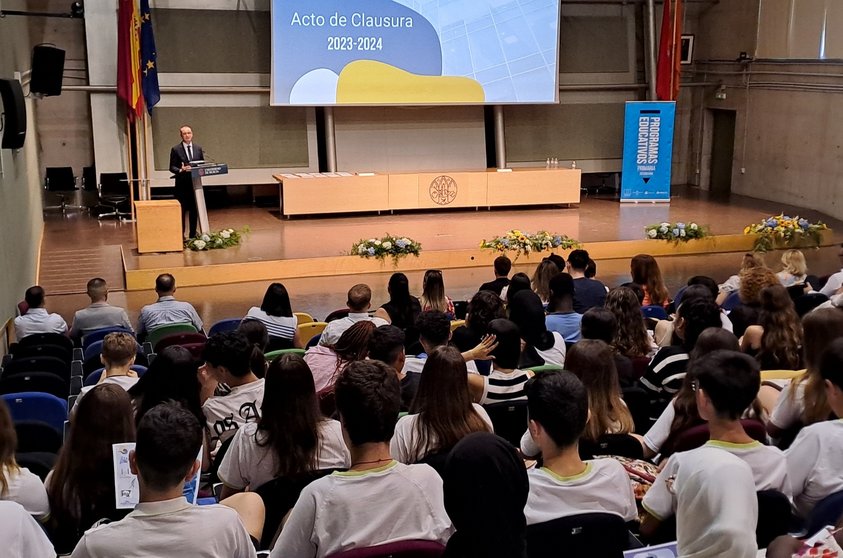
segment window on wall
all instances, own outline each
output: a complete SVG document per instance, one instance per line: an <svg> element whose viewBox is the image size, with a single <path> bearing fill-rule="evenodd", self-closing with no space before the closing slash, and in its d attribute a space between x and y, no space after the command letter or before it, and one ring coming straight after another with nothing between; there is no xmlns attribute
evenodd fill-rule
<svg viewBox="0 0 843 558"><path fill-rule="evenodd" d="M839 0L761 0L759 26L758 58L779 59L827 60L843 60L843 3Z"/></svg>

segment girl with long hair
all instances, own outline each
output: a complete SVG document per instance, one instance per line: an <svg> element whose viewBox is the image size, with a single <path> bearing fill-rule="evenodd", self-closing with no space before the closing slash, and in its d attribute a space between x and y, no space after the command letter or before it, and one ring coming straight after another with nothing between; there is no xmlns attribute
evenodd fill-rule
<svg viewBox="0 0 843 558"><path fill-rule="evenodd" d="M198 365L189 350L180 346L170 346L160 352L150 365L147 371L128 392L134 404L135 410L135 424L138 424L145 413L160 403L171 401L179 403L196 417L204 427L206 420L200 404L200 385L197 375Z"/></svg>
<svg viewBox="0 0 843 558"><path fill-rule="evenodd" d="M492 291L481 290L474 295L469 302L464 325L457 328L453 331L451 343L462 352L469 351L479 344L486 332L489 322L494 319L506 317L505 311L502 299Z"/></svg>
<svg viewBox="0 0 843 558"><path fill-rule="evenodd" d="M518 272L513 275L510 281L510 284L503 289L501 294L501 298L506 301L506 305L508 306L512 303L512 299L520 290L527 290L531 289L531 281L528 275L522 272Z"/></svg>
<svg viewBox="0 0 843 558"><path fill-rule="evenodd" d="M422 311L435 310L446 313L451 320L455 319L455 314L453 302L447 295L446 297L442 272L438 270L427 270L424 275L423 280L423 292L420 301Z"/></svg>
<svg viewBox="0 0 843 558"><path fill-rule="evenodd" d="M614 314L617 320L617 327L612 345L618 353L628 357L643 357L651 354L655 349L649 337L641 310L641 306L633 290L627 287L618 287L610 291L606 296L605 307Z"/></svg>
<svg viewBox="0 0 843 558"><path fill-rule="evenodd" d="M36 519L43 520L49 513L49 503L46 491L40 478L24 467L20 467L16 461L15 456L17 445L17 437L12 417L4 400L0 398L0 500L12 501L18 503L31 515Z"/></svg>
<svg viewBox="0 0 843 558"><path fill-rule="evenodd" d="M819 370L820 357L827 347L836 339L843 337L843 310L834 307L818 309L806 315L801 321L804 332L804 360L806 367L805 372L784 386L771 413L767 428L770 435L777 438L794 427L805 426L827 420L832 412L827 399L825 384Z"/></svg>
<svg viewBox="0 0 843 558"><path fill-rule="evenodd" d="M293 314L288 291L282 283L275 282L269 285L265 293L261 306L250 308L243 320L255 319L260 321L266 326L269 337L269 344L270 350L295 347L300 348L304 346L299 338L297 329L298 321Z"/></svg>
<svg viewBox="0 0 843 558"><path fill-rule="evenodd" d="M428 356L423 368L417 392L410 409L410 414L399 419L391 443L391 455L398 461L409 464L424 460L428 455L448 451L461 439L474 432L493 432L492 423L485 410L479 405L472 402L466 378L467 372L465 361L458 349L446 345L435 348Z"/></svg>
<svg viewBox="0 0 843 558"><path fill-rule="evenodd" d="M244 335L254 348L250 364L250 369L259 379L265 376L267 364L264 355L267 351L267 347L269 342L269 337L266 327L261 321L253 319L248 319L242 321L236 330Z"/></svg>
<svg viewBox="0 0 843 558"><path fill-rule="evenodd" d="M410 348L418 342L418 332L415 328L415 321L421 311L421 305L418 299L410 294L408 277L403 273L394 273L389 280L387 289L391 299L380 307L386 311L390 319L390 323L403 331L405 335L405 347Z"/></svg>
<svg viewBox="0 0 843 558"><path fill-rule="evenodd" d="M780 284L779 280L771 270L765 267L752 267L740 272L741 283L738 290L739 304L731 309L729 313L729 318L733 326L733 331L738 338L742 337L749 326L759 324L761 305L761 291L767 287Z"/></svg>
<svg viewBox="0 0 843 558"><path fill-rule="evenodd" d="M789 287L793 285L805 283L807 276L807 266L804 255L801 251L793 249L784 252L781 257L782 271L776 274L781 283L785 287Z"/></svg>
<svg viewBox="0 0 843 558"><path fill-rule="evenodd" d="M566 348L565 340L560 333L547 330L544 310L538 295L530 290L522 290L514 295L509 310L509 318L518 328L522 339L525 343L519 364L521 368L550 364L561 366L565 364Z"/></svg>
<svg viewBox="0 0 843 558"><path fill-rule="evenodd" d="M531 288L540 298L543 305L546 306L550 300L551 295L550 288L550 280L557 274L561 272L556 264L548 258L544 258L537 267L531 279Z"/></svg>
<svg viewBox="0 0 843 558"><path fill-rule="evenodd" d="M346 366L352 362L365 359L368 353L368 341L376 327L372 321L364 320L356 323L344 332L333 347L318 345L309 348L303 358L311 370L317 394L333 386L339 374Z"/></svg>
<svg viewBox="0 0 843 558"><path fill-rule="evenodd" d="M633 419L626 405L621 398L621 390L611 347L601 340L584 339L572 346L566 358L565 369L575 374L583 383L587 390L590 415L583 437L587 440L594 441L605 434L627 434L634 431Z"/></svg>
<svg viewBox="0 0 843 558"><path fill-rule="evenodd" d="M266 373L264 397L259 422L247 424L236 432L230 447L223 458L217 474L224 484L221 498L225 498L246 489L252 490L276 478L294 476L325 469L347 468L350 463L350 456L344 443L339 422L323 417L319 410L313 377L309 368L300 355L286 354L274 359Z"/></svg>
<svg viewBox="0 0 843 558"><path fill-rule="evenodd" d="M78 404L76 413L71 419L70 433L60 452L54 469L47 477L46 484L50 505L49 531L56 550L60 554L71 552L85 531L97 521L106 518L113 520L120 520L131 510L117 510L114 491L112 444L135 442L135 428L130 397L124 389L114 384L100 384L92 389Z"/></svg>
<svg viewBox="0 0 843 558"><path fill-rule="evenodd" d="M764 261L763 254L754 252L748 252L743 255L738 274L732 275L723 283L718 286L718 294L715 301L720 305L724 302L728 295L739 290L741 282L741 273L746 270L756 267L766 268L766 265Z"/></svg>
<svg viewBox="0 0 843 558"><path fill-rule="evenodd" d="M633 257L630 265L630 269L633 282L642 286L645 294L642 306L655 305L667 307L670 302L669 294L664 282L660 269L654 257L647 254L640 254Z"/></svg>
<svg viewBox="0 0 843 558"><path fill-rule="evenodd" d="M763 289L760 294L761 305L760 324L748 326L741 340L741 350L755 356L763 370L786 369L800 369L803 336L802 325L786 288L781 285L773 285Z"/></svg>

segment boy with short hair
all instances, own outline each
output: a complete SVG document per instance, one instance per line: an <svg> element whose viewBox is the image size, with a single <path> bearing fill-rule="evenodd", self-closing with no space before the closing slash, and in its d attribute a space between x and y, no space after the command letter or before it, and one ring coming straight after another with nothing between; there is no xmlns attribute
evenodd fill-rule
<svg viewBox="0 0 843 558"><path fill-rule="evenodd" d="M194 557L256 557L253 544L236 511L223 505L197 506L188 503L182 493L184 483L196 474L200 462L196 458L202 445L202 432L200 424L194 415L176 403L165 403L155 407L144 415L138 427L136 449L129 453L130 470L138 476L140 503L123 520L95 527L86 532L72 553L72 558L124 556L132 557L188 555Z"/></svg>
<svg viewBox="0 0 843 558"><path fill-rule="evenodd" d="M807 516L818 502L824 498L843 489L843 420L837 419L815 423L802 429L786 453L788 472L792 488L794 505L800 515ZM830 344L820 359L819 371L824 381L828 402L834 414L838 417L843 417L843 339L837 339Z"/></svg>
<svg viewBox="0 0 843 558"><path fill-rule="evenodd" d="M603 512L618 515L626 522L637 519L637 507L628 474L619 462L611 458L583 461L579 456L578 441L584 431L589 414L586 387L572 373L564 371L550 371L536 375L526 383L529 418L529 434L541 450L544 466L528 471L530 490L524 512L528 525L546 522L555 519L584 513Z"/></svg>
<svg viewBox="0 0 843 558"><path fill-rule="evenodd" d="M434 470L426 465L404 465L392 459L389 446L397 420L400 404L400 387L394 369L379 361L367 360L352 362L340 375L335 386L336 402L344 437L351 454L351 466L348 472L336 472L313 482L304 489L294 507L271 553L271 558L320 558L353 548L366 547L404 540L432 540L444 544L452 533L451 523L445 511L442 480Z"/></svg>
<svg viewBox="0 0 843 558"><path fill-rule="evenodd" d="M131 368L135 361L137 350L137 342L131 334L120 332L107 334L103 340L102 351L100 355L100 360L104 367L102 374L95 385L82 387L76 402L77 406L83 396L97 385L107 383L115 384L127 391L138 382L138 375Z"/></svg>

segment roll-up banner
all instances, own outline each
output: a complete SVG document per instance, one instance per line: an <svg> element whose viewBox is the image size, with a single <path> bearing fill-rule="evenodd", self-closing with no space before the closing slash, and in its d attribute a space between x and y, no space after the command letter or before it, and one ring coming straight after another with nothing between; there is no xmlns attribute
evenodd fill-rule
<svg viewBox="0 0 843 558"><path fill-rule="evenodd" d="M675 102L671 101L661 102L627 102L625 108L623 167L620 202L670 202L670 194L672 154L675 116Z"/></svg>

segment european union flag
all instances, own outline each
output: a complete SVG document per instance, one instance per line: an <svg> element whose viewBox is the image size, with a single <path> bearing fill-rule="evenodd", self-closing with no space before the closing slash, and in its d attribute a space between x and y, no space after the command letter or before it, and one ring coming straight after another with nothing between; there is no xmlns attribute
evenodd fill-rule
<svg viewBox="0 0 843 558"><path fill-rule="evenodd" d="M155 46L154 36L149 5L149 0L140 0L140 9L141 27L140 32L142 83L142 89L147 108L151 115L152 108L160 101L160 91L157 70L157 54Z"/></svg>

